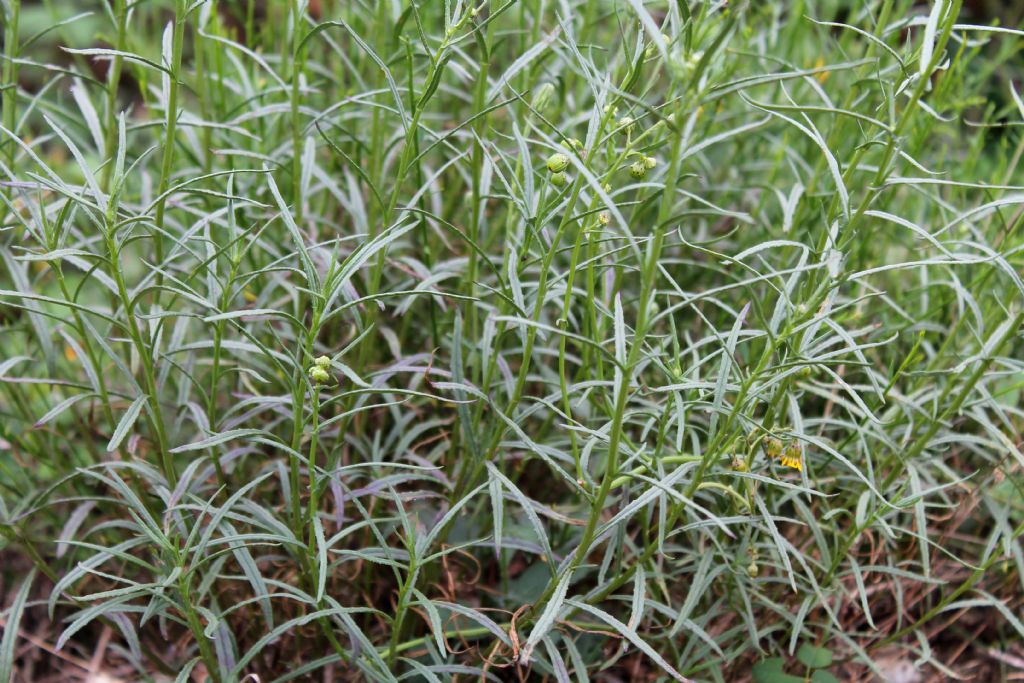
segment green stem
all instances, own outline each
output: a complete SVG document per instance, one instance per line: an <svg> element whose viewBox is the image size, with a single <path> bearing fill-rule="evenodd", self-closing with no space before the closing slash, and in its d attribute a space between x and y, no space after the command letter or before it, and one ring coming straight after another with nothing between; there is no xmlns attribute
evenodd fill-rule
<svg viewBox="0 0 1024 683"><path fill-rule="evenodd" d="M173 25L172 50L166 108L165 128L160 177L157 192L158 199L155 210L153 238L155 250L154 257L156 263L162 264L164 260L163 234L165 222L166 196L171 180L176 140L176 131L178 115L179 82L181 70L187 6L186 0L176 0L175 17ZM158 273L156 279L157 286L154 291L154 306L158 305L160 286L162 282L162 274Z"/></svg>
<svg viewBox="0 0 1024 683"><path fill-rule="evenodd" d="M101 188L104 193L109 192L114 165L113 160L118 142L118 122L117 99L119 91L123 61L121 54L116 54L112 60L107 81L107 94L106 111L107 123L104 142L105 146L104 153L105 165L102 172L101 181ZM126 52L127 20L128 13L127 6L127 0L115 0L114 12L116 19L116 40L115 49L120 53Z"/></svg>

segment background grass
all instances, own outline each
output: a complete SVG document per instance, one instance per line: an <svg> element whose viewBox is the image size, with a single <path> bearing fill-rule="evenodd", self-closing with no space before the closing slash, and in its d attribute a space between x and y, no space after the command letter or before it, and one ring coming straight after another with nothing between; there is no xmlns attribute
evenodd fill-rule
<svg viewBox="0 0 1024 683"><path fill-rule="evenodd" d="M909 667L931 676L1002 680L1022 671L1024 578L1021 428L1024 206L1021 32L963 0L732 2L549 0L133 2L3 2L0 279L0 523L4 604L0 680L63 680L103 670L124 680L470 680L853 680Z"/></svg>

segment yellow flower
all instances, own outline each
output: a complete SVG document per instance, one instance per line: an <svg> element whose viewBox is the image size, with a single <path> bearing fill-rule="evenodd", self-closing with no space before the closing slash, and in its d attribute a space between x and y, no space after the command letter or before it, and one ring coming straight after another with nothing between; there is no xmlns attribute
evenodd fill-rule
<svg viewBox="0 0 1024 683"><path fill-rule="evenodd" d="M783 466L802 471L802 449L799 443L792 443L786 446L780 457L780 461Z"/></svg>
<svg viewBox="0 0 1024 683"><path fill-rule="evenodd" d="M819 73L816 77L820 84L824 84L828 79L830 75L830 71L826 70ZM815 63L815 69L821 69L825 64L825 60L820 56Z"/></svg>

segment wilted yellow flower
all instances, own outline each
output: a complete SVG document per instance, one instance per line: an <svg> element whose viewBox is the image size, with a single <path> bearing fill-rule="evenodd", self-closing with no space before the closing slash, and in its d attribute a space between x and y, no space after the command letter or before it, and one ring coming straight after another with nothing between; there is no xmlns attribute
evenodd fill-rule
<svg viewBox="0 0 1024 683"><path fill-rule="evenodd" d="M794 442L786 446L780 457L780 461L783 466L802 471L802 449L799 443Z"/></svg>

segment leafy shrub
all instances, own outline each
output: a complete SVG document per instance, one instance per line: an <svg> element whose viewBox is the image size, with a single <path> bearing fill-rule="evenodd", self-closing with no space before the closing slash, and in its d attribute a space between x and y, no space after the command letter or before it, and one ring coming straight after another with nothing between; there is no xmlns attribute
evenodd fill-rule
<svg viewBox="0 0 1024 683"><path fill-rule="evenodd" d="M105 661L126 679L264 680L335 679L702 679L827 680L883 671L878 657L895 645L920 667L949 674L954 641L1001 650L1021 641L1021 545L1022 224L1020 30L989 26L960 0L843 2L435 1L166 2L40 5L4 0L0 304L4 357L0 363L0 516L8 596L0 677L55 667L25 653L22 631L82 655L107 642ZM939 628L959 615L963 632Z"/></svg>

